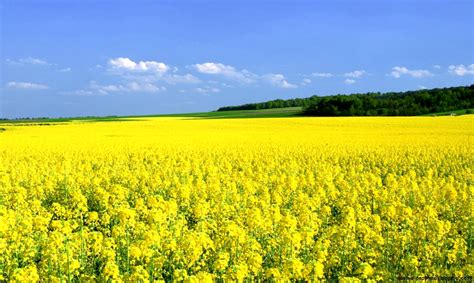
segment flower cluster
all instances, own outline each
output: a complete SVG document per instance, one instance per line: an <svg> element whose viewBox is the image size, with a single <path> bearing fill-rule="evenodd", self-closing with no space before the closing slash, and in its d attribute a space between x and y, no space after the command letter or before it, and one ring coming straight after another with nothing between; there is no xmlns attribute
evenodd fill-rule
<svg viewBox="0 0 474 283"><path fill-rule="evenodd" d="M262 280L346 280L391 281L400 276L472 276L474 272L473 257L474 224L473 137L474 116L456 117L364 118L324 118L205 120L160 118L121 122L74 122L47 126L33 125L26 126L6 125L0 137L0 281L60 281L67 280L96 281L188 281L192 282Z"/></svg>

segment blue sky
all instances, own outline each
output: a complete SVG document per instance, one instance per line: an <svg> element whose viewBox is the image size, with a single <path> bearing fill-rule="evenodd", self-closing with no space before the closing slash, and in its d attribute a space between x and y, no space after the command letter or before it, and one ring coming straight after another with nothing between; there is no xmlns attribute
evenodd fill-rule
<svg viewBox="0 0 474 283"><path fill-rule="evenodd" d="M397 91L473 84L474 80L473 15L474 1L387 1L171 1L52 1L3 0L1 8L0 116L5 118L104 115L129 115L190 112L214 110L221 106L263 101L273 99L374 91Z"/></svg>

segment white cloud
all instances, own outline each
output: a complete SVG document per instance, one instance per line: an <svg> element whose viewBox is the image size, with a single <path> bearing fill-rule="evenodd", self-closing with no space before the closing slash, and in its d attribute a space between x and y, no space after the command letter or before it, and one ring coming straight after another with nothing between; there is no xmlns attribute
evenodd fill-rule
<svg viewBox="0 0 474 283"><path fill-rule="evenodd" d="M76 90L74 91L62 92L62 94L69 95L86 96L98 95L96 94L99 94L91 90Z"/></svg>
<svg viewBox="0 0 474 283"><path fill-rule="evenodd" d="M142 86L147 85L152 85L159 81L163 81L171 85L182 84L194 84L201 83L201 80L197 77L189 73L185 74L178 74L178 68L169 66L164 63L153 61L145 61L135 62L128 58L122 57L109 60L108 64L110 73L117 76L121 77L124 81L140 83ZM153 89L152 87L144 89Z"/></svg>
<svg viewBox="0 0 474 283"><path fill-rule="evenodd" d="M112 70L128 71L145 72L150 72L158 74L162 74L167 72L170 68L169 66L163 63L154 61L143 61L135 62L128 58L120 57L114 59L110 59L108 63Z"/></svg>
<svg viewBox="0 0 474 283"><path fill-rule="evenodd" d="M470 75L474 75L474 64L469 65L465 66L462 64L460 65L450 65L448 68L450 73L459 76Z"/></svg>
<svg viewBox="0 0 474 283"><path fill-rule="evenodd" d="M407 75L412 77L419 78L433 76L433 74L427 70L411 70L405 67L402 67L396 66L392 68L392 72L389 75L395 78L399 78L403 75Z"/></svg>
<svg viewBox="0 0 474 283"><path fill-rule="evenodd" d="M208 62L201 64L194 64L193 67L196 70L201 73L208 74L217 75L221 75L229 79L230 79L245 83L252 83L256 81L257 77L256 75L244 69L239 71L232 66L226 65L219 63Z"/></svg>
<svg viewBox="0 0 474 283"><path fill-rule="evenodd" d="M311 83L312 81L310 79L306 78L302 80L301 85L304 86L305 86Z"/></svg>
<svg viewBox="0 0 474 283"><path fill-rule="evenodd" d="M18 60L22 63L26 64L41 65L48 65L50 64L46 61L41 59L29 57L27 58Z"/></svg>
<svg viewBox="0 0 474 283"><path fill-rule="evenodd" d="M289 83L284 76L285 75L279 74L269 74L262 76L273 85L280 88L288 89L293 88L297 88L297 85Z"/></svg>
<svg viewBox="0 0 474 283"><path fill-rule="evenodd" d="M433 68L436 69L441 69L441 66L439 65L434 65Z"/></svg>
<svg viewBox="0 0 474 283"><path fill-rule="evenodd" d="M121 85L115 85L111 84L107 85L100 85L95 82L96 81L91 81L90 84L89 88L99 94L106 95L112 92L123 92L127 91L126 87L125 87Z"/></svg>
<svg viewBox="0 0 474 283"><path fill-rule="evenodd" d="M9 82L5 85L9 88L19 89L32 90L41 90L48 89L50 88L46 85L33 83L27 82L16 82L12 81L10 82Z"/></svg>
<svg viewBox="0 0 474 283"><path fill-rule="evenodd" d="M17 60L14 60L6 59L7 63L14 65L53 65L42 59L30 57L26 57L28 58L21 58Z"/></svg>
<svg viewBox="0 0 474 283"><path fill-rule="evenodd" d="M134 92L147 92L152 93L165 91L166 89L165 87L161 86L157 86L153 84L149 83L143 83L133 82L129 82L131 83L127 83L126 86L127 91Z"/></svg>
<svg viewBox="0 0 474 283"><path fill-rule="evenodd" d="M344 74L345 77L355 78L359 78L367 74L365 70L354 70L356 71L349 72Z"/></svg>
<svg viewBox="0 0 474 283"><path fill-rule="evenodd" d="M230 85L224 82L213 81L211 80L212 81L207 81L208 83L221 86L221 87L230 88L235 87L232 85Z"/></svg>
<svg viewBox="0 0 474 283"><path fill-rule="evenodd" d="M196 64L193 66L197 69L196 70L202 73L211 74L219 74L232 73L236 72L235 68L231 66L227 66L220 63L215 63L209 62L207 63L200 64Z"/></svg>
<svg viewBox="0 0 474 283"><path fill-rule="evenodd" d="M191 74L187 74L183 75L174 74L172 75L171 75L163 77L163 80L170 84L187 83L195 84L196 83L200 83L201 81L200 79L196 77Z"/></svg>
<svg viewBox="0 0 474 283"><path fill-rule="evenodd" d="M422 85L420 85L419 84L418 89L422 90L427 89L427 87Z"/></svg>
<svg viewBox="0 0 474 283"><path fill-rule="evenodd" d="M124 84L115 84L101 85L94 81L91 81L88 88L80 90L69 92L65 92L65 94L80 95L107 95L113 93L139 92L153 93L165 91L167 89L162 86L158 86L151 83L141 82L128 82Z"/></svg>
<svg viewBox="0 0 474 283"><path fill-rule="evenodd" d="M335 76L331 73L319 72L315 72L311 74L314 77L321 77L326 78Z"/></svg>
<svg viewBox="0 0 474 283"><path fill-rule="evenodd" d="M219 93L221 90L218 88L213 87L209 87L205 86L206 87L200 87L195 89L196 92L203 94L215 93Z"/></svg>
<svg viewBox="0 0 474 283"><path fill-rule="evenodd" d="M70 72L71 70L71 68L67 67L68 68L59 69L58 72Z"/></svg>
<svg viewBox="0 0 474 283"><path fill-rule="evenodd" d="M357 82L356 80L352 79L347 79L343 82L346 84L353 84Z"/></svg>

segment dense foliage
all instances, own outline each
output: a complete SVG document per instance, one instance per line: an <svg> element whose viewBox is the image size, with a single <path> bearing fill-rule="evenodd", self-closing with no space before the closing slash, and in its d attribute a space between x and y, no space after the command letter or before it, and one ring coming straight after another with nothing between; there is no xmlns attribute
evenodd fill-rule
<svg viewBox="0 0 474 283"><path fill-rule="evenodd" d="M5 282L284 282L296 281L393 282L398 277L472 276L474 272L473 257L474 232L473 177L473 114L459 117L422 117L330 118L213 120L160 118L121 122L90 122L78 121L46 126L5 124L0 136L0 281Z"/></svg>
<svg viewBox="0 0 474 283"><path fill-rule="evenodd" d="M427 114L432 113L474 108L474 85L462 87L441 88L402 92L376 93L326 96L324 97L314 96L307 98L299 98L287 100L275 100L262 103L249 104L238 106L223 107L217 110L219 111L261 109L300 106L304 107L304 114L317 116L406 116Z"/></svg>
<svg viewBox="0 0 474 283"><path fill-rule="evenodd" d="M315 101L319 96L313 96L308 98L297 98L285 100L279 99L274 100L265 102L257 103L251 103L238 106L227 106L219 108L217 111L222 111L245 110L251 110L270 109L277 108L298 107L302 107L307 106Z"/></svg>

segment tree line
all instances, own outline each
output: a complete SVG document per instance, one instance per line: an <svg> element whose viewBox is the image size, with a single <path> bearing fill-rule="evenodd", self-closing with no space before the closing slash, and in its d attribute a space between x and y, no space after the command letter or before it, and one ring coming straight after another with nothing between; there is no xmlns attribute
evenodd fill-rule
<svg viewBox="0 0 474 283"><path fill-rule="evenodd" d="M303 107L303 114L311 116L409 116L474 108L474 85L457 87L426 89L414 91L398 92L389 92L385 93L375 92L360 94L340 95L342 94L321 97L316 95L308 98L299 98L284 100L279 99L260 103L254 103L237 106L220 107L217 111L244 110L252 110L291 107Z"/></svg>

